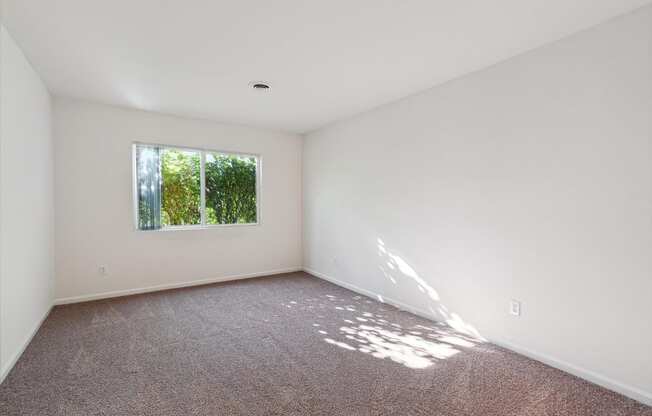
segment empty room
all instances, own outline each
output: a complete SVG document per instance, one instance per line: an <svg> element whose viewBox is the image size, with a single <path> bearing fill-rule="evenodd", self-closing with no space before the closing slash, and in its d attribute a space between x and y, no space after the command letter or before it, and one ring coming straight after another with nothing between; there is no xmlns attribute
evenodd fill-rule
<svg viewBox="0 0 652 416"><path fill-rule="evenodd" d="M255 416L259 415L426 416L652 416L652 0L500 0L496 1L388 0L110 0L0 0L0 416Z"/></svg>

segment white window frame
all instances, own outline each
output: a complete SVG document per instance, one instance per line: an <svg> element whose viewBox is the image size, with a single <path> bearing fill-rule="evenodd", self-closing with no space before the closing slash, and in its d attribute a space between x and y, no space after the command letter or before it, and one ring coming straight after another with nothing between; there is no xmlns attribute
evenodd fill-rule
<svg viewBox="0 0 652 416"><path fill-rule="evenodd" d="M146 142L136 141L132 143L132 203L134 226L134 230L140 232L150 232L173 231L207 229L213 228L234 227L244 227L261 225L261 201L262 165L262 157L260 154L192 147ZM137 171L137 146L146 146L163 148L200 153L200 209L201 223L192 225L161 226L161 228L152 230L144 230L139 228L138 191L137 186L138 182ZM254 157L256 161L256 222L252 223L220 224L206 224L205 168L206 156L207 153L212 153L245 157Z"/></svg>

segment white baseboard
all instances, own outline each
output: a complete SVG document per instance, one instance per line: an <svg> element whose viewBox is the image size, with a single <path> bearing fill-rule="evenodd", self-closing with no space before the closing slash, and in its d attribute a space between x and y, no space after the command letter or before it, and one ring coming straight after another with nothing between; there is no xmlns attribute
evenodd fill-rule
<svg viewBox="0 0 652 416"><path fill-rule="evenodd" d="M433 314L400 301L380 295L376 293L349 283L347 282L341 281L332 277L308 268L303 267L303 271L314 276L330 282L334 284L364 295L374 299L382 303L385 303L396 307L400 309L414 314L415 315L423 317L430 320L437 321L436 317Z"/></svg>
<svg viewBox="0 0 652 416"><path fill-rule="evenodd" d="M489 337L489 342L548 365L633 399L649 406L652 406L652 393L620 382L611 378L587 369L572 364L543 353L529 349L513 343L494 337ZM342 287L396 307L427 319L436 321L436 318L428 312L399 301L383 296L368 290L346 282L341 281L332 277L312 269L304 267L303 270L307 273Z"/></svg>
<svg viewBox="0 0 652 416"><path fill-rule="evenodd" d="M139 294L179 288L189 287L229 281L268 276L279 274L295 272L303 270L302 267L291 267L293 268L280 269L246 274L232 275L185 282L159 285L114 291L85 295L61 298L56 299L54 302L55 305L59 305L83 302Z"/></svg>
<svg viewBox="0 0 652 416"><path fill-rule="evenodd" d="M643 390L620 382L611 378L595 372L575 365L543 353L529 349L505 340L494 337L489 337L492 343L548 365L618 393L638 401L652 407L652 393Z"/></svg>
<svg viewBox="0 0 652 416"><path fill-rule="evenodd" d="M0 373L0 384L2 384L7 376L24 352L40 328L43 323L47 318L51 311L53 306L50 306L46 312L29 334L22 344L19 350L15 352L11 358L3 367Z"/></svg>

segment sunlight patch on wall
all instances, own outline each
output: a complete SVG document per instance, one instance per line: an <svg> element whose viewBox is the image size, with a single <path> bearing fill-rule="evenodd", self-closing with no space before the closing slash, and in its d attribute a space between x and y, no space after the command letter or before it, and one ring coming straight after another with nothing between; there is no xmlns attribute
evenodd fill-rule
<svg viewBox="0 0 652 416"><path fill-rule="evenodd" d="M475 327L464 321L458 314L450 312L446 306L441 303L440 295L426 280L419 276L415 269L402 257L388 248L382 239L379 236L376 240L377 249L380 260L379 268L383 275L395 285L400 285L400 282L406 278L411 280L416 286L418 291L426 295L429 303L428 309L432 316L441 319L454 329L482 341L487 341L480 334ZM379 301L384 302L381 295L378 295Z"/></svg>

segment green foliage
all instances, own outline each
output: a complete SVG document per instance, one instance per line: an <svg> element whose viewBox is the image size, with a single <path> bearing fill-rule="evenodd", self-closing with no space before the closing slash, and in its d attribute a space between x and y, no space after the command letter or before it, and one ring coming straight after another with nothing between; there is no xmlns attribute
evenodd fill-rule
<svg viewBox="0 0 652 416"><path fill-rule="evenodd" d="M166 149L162 152L161 161L162 189L162 222L163 226L200 224L201 220L200 207L200 154L196 152L181 151L172 149Z"/></svg>
<svg viewBox="0 0 652 416"><path fill-rule="evenodd" d="M231 155L217 154L207 154L205 167L206 183L206 219L208 224L220 224L253 223L257 222L256 195L256 158L248 158Z"/></svg>
<svg viewBox="0 0 652 416"><path fill-rule="evenodd" d="M256 159L224 154L207 153L205 166L206 194L206 224L215 224L257 223L256 192ZM200 152L195 152L166 149L161 152L161 223L164 226L201 224L200 171ZM147 206L140 207L141 218L147 217Z"/></svg>
<svg viewBox="0 0 652 416"><path fill-rule="evenodd" d="M139 223L138 225L141 230L155 229L158 228L158 224L156 221L156 214L152 208L146 201L140 200L138 206L139 213L138 214Z"/></svg>

